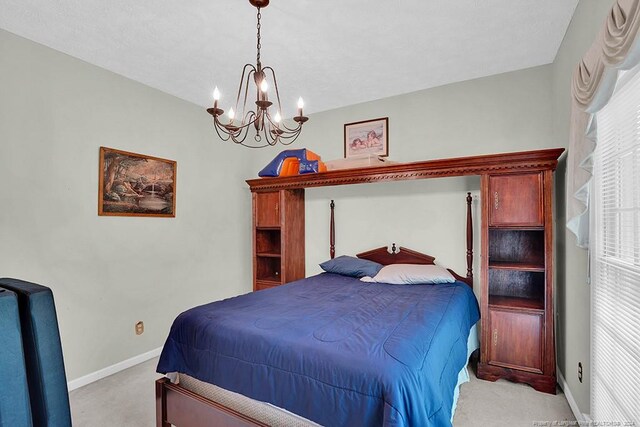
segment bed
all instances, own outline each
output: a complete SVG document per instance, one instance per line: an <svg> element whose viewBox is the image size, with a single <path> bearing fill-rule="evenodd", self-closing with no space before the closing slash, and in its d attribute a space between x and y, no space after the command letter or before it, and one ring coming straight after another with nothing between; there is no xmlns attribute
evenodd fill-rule
<svg viewBox="0 0 640 427"><path fill-rule="evenodd" d="M175 320L158 364L158 372L171 376L157 381L157 426L252 425L328 425L441 426L450 425L460 383L468 378L466 367L470 353L477 347L477 339L472 332L479 317L478 303L473 293L471 269L472 254L468 237L468 277L463 277L450 270L457 280L453 283L434 285L391 285L383 283L365 283L355 278L325 273L274 288L204 305L184 312ZM384 247L361 253L357 257L384 264L434 264L434 257L405 248L395 249L390 252ZM281 408L281 414L261 416L261 409L247 409L253 400L265 410Z"/></svg>

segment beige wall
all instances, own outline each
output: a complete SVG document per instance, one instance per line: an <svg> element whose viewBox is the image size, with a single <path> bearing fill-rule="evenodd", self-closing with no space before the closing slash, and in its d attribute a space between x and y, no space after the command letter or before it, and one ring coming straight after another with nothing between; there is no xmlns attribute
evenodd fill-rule
<svg viewBox="0 0 640 427"><path fill-rule="evenodd" d="M51 286L55 294L69 381L163 345L174 316L189 307L250 290L250 195L243 180L250 172L244 161L251 153L218 142L203 109L163 93L0 30L0 277L17 277ZM173 219L109 217L97 217L98 147L102 145L177 160L177 217ZM134 323L143 319L147 329L141 337L134 334Z"/></svg>
<svg viewBox="0 0 640 427"><path fill-rule="evenodd" d="M559 257L557 300L558 330L558 365L565 378L581 412L590 413L590 288L587 282L587 252L576 247L574 236L561 225L565 222L564 201L564 175L567 169L563 166L557 174L559 180L558 193L558 251L565 256ZM605 18L613 4L613 0L581 0L577 8L552 67L553 109L553 127L555 145L568 147L570 115L570 85L573 72L580 59L595 39L603 24ZM583 363L583 383L578 382L577 371L578 361Z"/></svg>
<svg viewBox="0 0 640 427"><path fill-rule="evenodd" d="M389 117L390 159L402 162L552 147L550 72L550 66L544 66L436 88L312 115L298 146L310 148L326 159L341 158L343 149L343 123L385 116ZM406 182L372 184L307 190L306 219L307 275L319 272L317 264L328 258L328 204L330 199L336 199L337 254L352 254L394 242L436 256L437 261L463 274L466 270L465 255L465 194L471 190L475 196L474 213L479 225L479 177L468 177ZM479 227L476 227L476 254L479 255ZM480 259L476 256L476 268Z"/></svg>

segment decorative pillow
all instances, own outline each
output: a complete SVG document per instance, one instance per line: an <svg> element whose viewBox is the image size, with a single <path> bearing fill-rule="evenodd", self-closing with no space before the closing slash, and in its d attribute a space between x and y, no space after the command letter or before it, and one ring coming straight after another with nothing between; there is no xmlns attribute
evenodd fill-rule
<svg viewBox="0 0 640 427"><path fill-rule="evenodd" d="M435 265L401 264L391 264L383 267L377 275L370 277L364 277L360 279L365 282L370 282L392 284L432 284L453 283L455 280L451 273L442 267Z"/></svg>
<svg viewBox="0 0 640 427"><path fill-rule="evenodd" d="M381 264L371 261L343 255L320 264L320 267L325 271L331 273L360 278L366 276L376 276L383 267Z"/></svg>

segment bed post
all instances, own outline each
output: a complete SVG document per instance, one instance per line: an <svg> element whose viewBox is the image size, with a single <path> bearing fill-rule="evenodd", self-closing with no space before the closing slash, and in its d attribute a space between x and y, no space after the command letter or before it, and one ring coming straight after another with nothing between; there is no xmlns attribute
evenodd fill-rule
<svg viewBox="0 0 640 427"><path fill-rule="evenodd" d="M472 271L473 263L473 235L472 212L472 197L471 192L468 192L466 197L467 207L467 219L466 240L466 244L467 248L466 252L467 264L467 278L472 287L473 281L473 269Z"/></svg>
<svg viewBox="0 0 640 427"><path fill-rule="evenodd" d="M167 417L166 408L166 395L164 385L168 380L167 378L161 378L156 381L156 427L169 427L172 425L166 422Z"/></svg>
<svg viewBox="0 0 640 427"><path fill-rule="evenodd" d="M335 224L334 213L335 205L334 200L331 200L330 207L330 255L331 259L335 259Z"/></svg>

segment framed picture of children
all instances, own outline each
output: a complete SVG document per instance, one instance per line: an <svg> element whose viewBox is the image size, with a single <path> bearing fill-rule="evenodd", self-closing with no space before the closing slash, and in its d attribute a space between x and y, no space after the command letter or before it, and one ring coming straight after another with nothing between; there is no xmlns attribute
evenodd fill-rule
<svg viewBox="0 0 640 427"><path fill-rule="evenodd" d="M344 124L344 158L359 157L369 155L375 155L383 157L388 156L388 117L350 123Z"/></svg>

